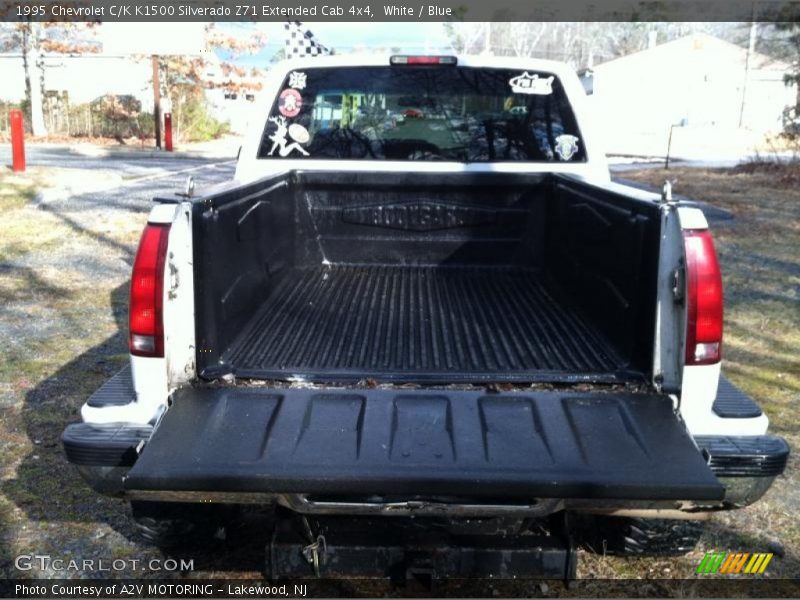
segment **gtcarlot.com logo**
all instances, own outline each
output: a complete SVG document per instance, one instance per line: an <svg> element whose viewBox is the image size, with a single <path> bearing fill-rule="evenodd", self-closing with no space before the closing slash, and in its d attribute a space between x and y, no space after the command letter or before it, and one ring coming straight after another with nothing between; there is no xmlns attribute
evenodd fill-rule
<svg viewBox="0 0 800 600"><path fill-rule="evenodd" d="M748 574L752 575L764 573L773 556L773 553L712 553L706 553L698 566L696 572L698 574Z"/></svg>
<svg viewBox="0 0 800 600"><path fill-rule="evenodd" d="M15 568L21 571L37 570L59 572L100 572L133 571L176 572L194 570L194 559L187 560L170 558L145 560L135 559L94 559L54 558L49 555L37 554L23 554L15 558Z"/></svg>

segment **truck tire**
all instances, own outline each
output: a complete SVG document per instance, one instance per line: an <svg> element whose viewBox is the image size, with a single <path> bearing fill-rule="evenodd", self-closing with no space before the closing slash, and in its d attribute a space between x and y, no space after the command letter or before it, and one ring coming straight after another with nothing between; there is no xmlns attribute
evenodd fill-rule
<svg viewBox="0 0 800 600"><path fill-rule="evenodd" d="M582 524L581 539L583 547L595 553L625 556L676 556L686 554L695 548L705 528L705 521L665 519L650 519L627 517L594 516L588 519Z"/></svg>
<svg viewBox="0 0 800 600"><path fill-rule="evenodd" d="M187 503L131 501L132 524L139 537L150 544L163 548L167 548L195 543L211 539L220 521L220 514L217 507Z"/></svg>

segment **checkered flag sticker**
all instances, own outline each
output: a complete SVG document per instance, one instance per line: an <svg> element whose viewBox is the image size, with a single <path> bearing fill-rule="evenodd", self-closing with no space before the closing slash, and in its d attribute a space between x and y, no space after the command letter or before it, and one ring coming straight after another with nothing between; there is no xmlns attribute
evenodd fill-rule
<svg viewBox="0 0 800 600"><path fill-rule="evenodd" d="M289 21L284 24L286 35L286 59L301 58L333 54L332 50L327 48L318 41L311 31L303 28L301 22L297 21Z"/></svg>

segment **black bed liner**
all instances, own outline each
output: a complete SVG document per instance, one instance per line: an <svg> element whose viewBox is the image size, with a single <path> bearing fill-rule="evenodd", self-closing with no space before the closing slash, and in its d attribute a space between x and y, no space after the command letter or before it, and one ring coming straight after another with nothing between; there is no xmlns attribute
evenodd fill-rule
<svg viewBox="0 0 800 600"><path fill-rule="evenodd" d="M126 479L127 490L162 491L269 493L437 495L488 498L542 498L549 497L652 500L721 500L724 491L673 411L671 399L655 394L551 392L488 394L482 392L452 391L314 390L231 388L184 388L175 393L173 403Z"/></svg>
<svg viewBox="0 0 800 600"><path fill-rule="evenodd" d="M631 378L624 363L605 340L574 308L574 304L539 274L519 268L359 266L330 266L290 270L224 358L237 376L271 378L294 376L362 379L372 376L390 380L394 374L405 379L445 381L495 379L614 382Z"/></svg>
<svg viewBox="0 0 800 600"><path fill-rule="evenodd" d="M257 379L302 378L319 383L365 380L432 384L506 382L639 382L652 380L661 217L657 203L639 200L609 189L559 175L532 174L348 173L293 171L193 200L194 280L198 374L206 380L229 375Z"/></svg>

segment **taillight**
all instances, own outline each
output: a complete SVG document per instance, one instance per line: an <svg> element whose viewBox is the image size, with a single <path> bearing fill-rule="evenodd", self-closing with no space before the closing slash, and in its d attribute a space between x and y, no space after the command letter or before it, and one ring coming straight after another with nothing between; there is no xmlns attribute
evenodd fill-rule
<svg viewBox="0 0 800 600"><path fill-rule="evenodd" d="M390 57L390 65L452 65L457 65L457 58L453 56L421 55L394 55Z"/></svg>
<svg viewBox="0 0 800 600"><path fill-rule="evenodd" d="M139 356L156 357L164 357L163 312L163 281L169 230L169 224L148 224L143 231L134 263L130 289L129 320L129 347L131 354Z"/></svg>
<svg viewBox="0 0 800 600"><path fill-rule="evenodd" d="M723 297L721 273L712 237L708 230L684 230L684 239L686 262L687 307L686 365L701 365L712 364L720 361L723 330Z"/></svg>

